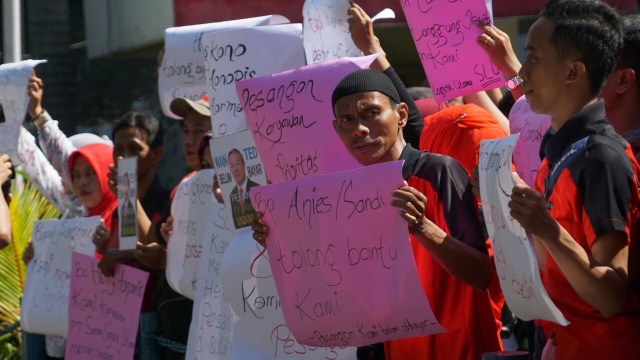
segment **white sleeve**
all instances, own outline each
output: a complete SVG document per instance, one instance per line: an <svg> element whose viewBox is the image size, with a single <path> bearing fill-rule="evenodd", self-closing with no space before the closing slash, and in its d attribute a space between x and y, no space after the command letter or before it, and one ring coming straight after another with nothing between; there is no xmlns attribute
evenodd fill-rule
<svg viewBox="0 0 640 360"><path fill-rule="evenodd" d="M70 156L76 149L68 138L60 129L57 121L53 120L46 110L43 115L47 119L41 126L37 126L39 137L39 144L46 157L53 166L59 173L67 184L71 184L70 176L68 168L68 160Z"/></svg>
<svg viewBox="0 0 640 360"><path fill-rule="evenodd" d="M64 213L66 209L65 203L69 200L63 199L66 197L61 177L49 162L36 144L34 136L21 126L18 142L17 154L23 169L26 173L33 184L47 200L57 208L60 213Z"/></svg>

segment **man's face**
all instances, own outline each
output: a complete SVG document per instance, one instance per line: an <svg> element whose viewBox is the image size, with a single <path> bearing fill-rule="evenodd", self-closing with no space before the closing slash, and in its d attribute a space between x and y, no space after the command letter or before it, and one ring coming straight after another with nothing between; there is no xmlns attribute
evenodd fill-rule
<svg viewBox="0 0 640 360"><path fill-rule="evenodd" d="M530 29L525 47L526 58L519 73L523 80L522 89L534 113L554 115L554 106L560 102L565 77L564 68L564 62L560 61L556 50L549 40L554 30L555 24L550 20L543 17L537 20Z"/></svg>
<svg viewBox="0 0 640 360"><path fill-rule="evenodd" d="M137 156L137 165L139 178L142 178L152 170L156 164L158 160L156 152L151 149L148 143L148 138L145 132L137 127L127 127L116 132L114 136L114 144L113 155L114 163L117 163L117 157L128 157Z"/></svg>
<svg viewBox="0 0 640 360"><path fill-rule="evenodd" d="M192 111L187 114L184 120L182 141L185 158L188 166L193 169L200 169L199 158L198 160L197 152L200 141L205 133L211 130L211 121L209 117L204 116Z"/></svg>
<svg viewBox="0 0 640 360"><path fill-rule="evenodd" d="M353 94L340 99L335 103L334 110L336 118L333 122L335 130L352 156L362 165L368 165L381 162L398 160L402 147L397 152L398 146L394 146L399 141L403 141L399 137L399 133L406 123L406 104L393 105L388 97L380 92L373 91Z"/></svg>
<svg viewBox="0 0 640 360"><path fill-rule="evenodd" d="M242 184L245 179L245 164L243 159L241 155L235 152L234 152L229 155L229 166L235 181L238 184Z"/></svg>

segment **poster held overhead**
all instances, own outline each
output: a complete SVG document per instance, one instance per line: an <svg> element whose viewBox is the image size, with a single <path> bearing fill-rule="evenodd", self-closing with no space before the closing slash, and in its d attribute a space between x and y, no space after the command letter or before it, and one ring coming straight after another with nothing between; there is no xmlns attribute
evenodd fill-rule
<svg viewBox="0 0 640 360"><path fill-rule="evenodd" d="M211 108L212 128L215 137L235 133L246 129L246 123L241 104L236 92L236 82L243 80L275 73L305 65L304 52L302 44L302 29L301 24L283 24L230 30L206 34L202 38L206 70L207 82L206 92L208 93Z"/></svg>
<svg viewBox="0 0 640 360"><path fill-rule="evenodd" d="M184 97L194 101L206 94L206 74L203 53L202 38L204 34L219 31L224 31L235 28L280 24L289 23L288 19L280 15L269 15L259 17L204 24L166 28L165 33L165 47L158 73L158 89L161 106L165 115L175 119L180 119L177 115L171 112L169 105L175 97Z"/></svg>
<svg viewBox="0 0 640 360"><path fill-rule="evenodd" d="M460 1L456 0L439 2L427 1L401 1L402 7L421 61L435 98L439 103L463 95L479 91L492 89L504 86L503 75L491 61L485 51L477 44L476 39L482 32L479 24L487 25L493 23L485 0L478 0Z"/></svg>
<svg viewBox="0 0 640 360"><path fill-rule="evenodd" d="M19 135L20 127L25 117L29 100L27 92L27 87L31 74L32 70L36 65L46 62L46 60L25 60L20 62L3 64L0 65L0 104L2 108L4 118L0 118L0 153L7 153L13 161L19 161L16 153Z"/></svg>

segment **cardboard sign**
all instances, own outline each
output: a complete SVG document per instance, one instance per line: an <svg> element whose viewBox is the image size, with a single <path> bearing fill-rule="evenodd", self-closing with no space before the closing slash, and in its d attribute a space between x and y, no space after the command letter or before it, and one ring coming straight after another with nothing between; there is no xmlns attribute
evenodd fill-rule
<svg viewBox="0 0 640 360"><path fill-rule="evenodd" d="M248 125L264 164L269 180L273 183L296 180L312 176L355 168L361 166L348 152L333 128L332 122L334 117L331 101L331 96L338 82L351 72L369 67L377 55L365 57L340 59L307 66L292 70L239 82L237 86L237 90Z"/></svg>
<svg viewBox="0 0 640 360"><path fill-rule="evenodd" d="M202 38L204 34L238 28L288 23L288 19L280 15L270 15L259 17L196 25L169 28L165 30L165 49L158 75L158 87L160 102L165 115L175 119L180 118L170 111L170 102L177 97L184 97L194 101L206 94L206 71L203 50Z"/></svg>
<svg viewBox="0 0 640 360"><path fill-rule="evenodd" d="M508 204L514 184L511 169L511 157L519 135L512 135L501 139L491 140L483 140L480 147L479 168L481 197L483 202L482 210L494 253L494 258L501 287L506 301L510 309L515 315L524 320L538 319L552 321L564 326L569 323L559 310L553 303L542 284L536 254L531 241L520 224L510 216Z"/></svg>
<svg viewBox="0 0 640 360"><path fill-rule="evenodd" d="M224 360L229 359L231 351L233 325L234 319L229 305L223 296L221 276L223 256L234 235L228 228L228 220L226 211L223 206L218 206L216 213L206 220L213 229L211 237L204 239L202 246L202 254L196 274L196 286L195 297L187 347L186 359L192 360L201 359Z"/></svg>
<svg viewBox="0 0 640 360"><path fill-rule="evenodd" d="M264 26L211 33L203 35L202 40L206 68L207 82L207 90L211 107L212 125L214 136L221 136L238 132L247 128L240 101L236 93L236 82L299 67L305 65L304 54L302 43L302 29L300 24L284 24L282 25Z"/></svg>
<svg viewBox="0 0 640 360"><path fill-rule="evenodd" d="M345 57L357 57L362 56L362 52L357 48L352 39L349 30L347 10L350 6L349 0L305 0L303 7L303 40L307 64L313 64L325 61L333 60Z"/></svg>
<svg viewBox="0 0 640 360"><path fill-rule="evenodd" d="M215 174L215 169L207 169L198 172L179 184L171 206L171 213L174 220L172 233L167 248L167 258L166 277L169 284L175 291L189 298L194 300L200 273L199 268L201 262L214 261L210 258L206 257L203 248L208 242L215 240L227 242L226 238L231 236L230 231L226 229L226 210L224 205L218 203L214 196L213 181Z"/></svg>
<svg viewBox="0 0 640 360"><path fill-rule="evenodd" d="M7 153L13 159L18 160L16 153L20 128L25 117L29 100L27 92L27 87L31 74L32 70L36 65L46 62L46 60L26 60L21 62L2 64L0 66L0 104L2 107L4 117L0 119L0 153Z"/></svg>
<svg viewBox="0 0 640 360"><path fill-rule="evenodd" d="M137 157L130 157L118 160L118 191L119 247L120 250L131 250L135 249L138 236L137 215Z"/></svg>
<svg viewBox="0 0 640 360"><path fill-rule="evenodd" d="M352 347L320 347L304 345L297 341L284 320L280 300L271 271L268 252L254 241L250 228L238 231L225 253L222 266L223 295L230 305L234 314L233 337L230 360L258 359L325 360L351 360L356 358L356 349Z"/></svg>
<svg viewBox="0 0 640 360"><path fill-rule="evenodd" d="M35 256L28 265L24 291L21 306L21 325L24 330L32 333L63 336L67 336L68 308L70 287L72 251L91 256L95 253L95 246L92 241L92 237L101 220L99 216L60 220L39 220L35 222L32 239Z"/></svg>
<svg viewBox="0 0 640 360"><path fill-rule="evenodd" d="M72 256L71 279L71 290L69 300L69 311L68 334L65 355L66 359L132 359L134 354L137 332L139 323L140 309L148 276L148 273L126 265L119 264L115 266L114 276L110 277L104 276L97 265L99 260L92 257L73 252Z"/></svg>
<svg viewBox="0 0 640 360"><path fill-rule="evenodd" d="M405 15L422 64L429 81L435 99L440 102L470 93L504 86L503 74L491 62L485 51L476 43L476 39L483 32L477 24L488 24L492 22L485 0L458 0L440 1L404 0L401 3Z"/></svg>
<svg viewBox="0 0 640 360"><path fill-rule="evenodd" d="M257 210L265 214L263 219L269 228L267 243L270 262L287 325L300 343L315 346L360 346L389 340L428 335L444 332L433 314L418 277L406 222L399 214L399 210L391 205L393 191L404 184L401 175L402 161L394 161L372 165L352 170L295 181L253 188L251 192L252 201ZM374 286L376 296L371 295Z"/></svg>

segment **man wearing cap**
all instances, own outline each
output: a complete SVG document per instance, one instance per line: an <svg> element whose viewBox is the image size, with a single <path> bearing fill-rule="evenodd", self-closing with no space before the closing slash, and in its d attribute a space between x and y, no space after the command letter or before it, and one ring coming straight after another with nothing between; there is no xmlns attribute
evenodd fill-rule
<svg viewBox="0 0 640 360"><path fill-rule="evenodd" d="M448 332L443 334L385 342L386 359L477 359L485 352L500 350L501 346L486 289L491 278L491 267L467 174L460 164L450 157L416 150L404 141L402 130L407 121L408 108L387 76L379 72L368 70L361 70L348 75L337 86L333 93L332 100L335 117L334 128L353 157L363 165L404 159L402 174L406 184L394 191L392 205L400 209L400 215L408 223L414 255L421 282L436 317ZM258 219L253 225L254 239L264 242L268 228ZM394 296L394 294L378 294L382 296Z"/></svg>
<svg viewBox="0 0 640 360"><path fill-rule="evenodd" d="M181 122L183 134L182 141L184 153L187 164L191 169L198 170L200 166L197 154L199 144L202 137L206 132L211 131L211 116L209 100L206 95L195 101L181 97L175 98L170 105L170 110L178 116L185 120Z"/></svg>

